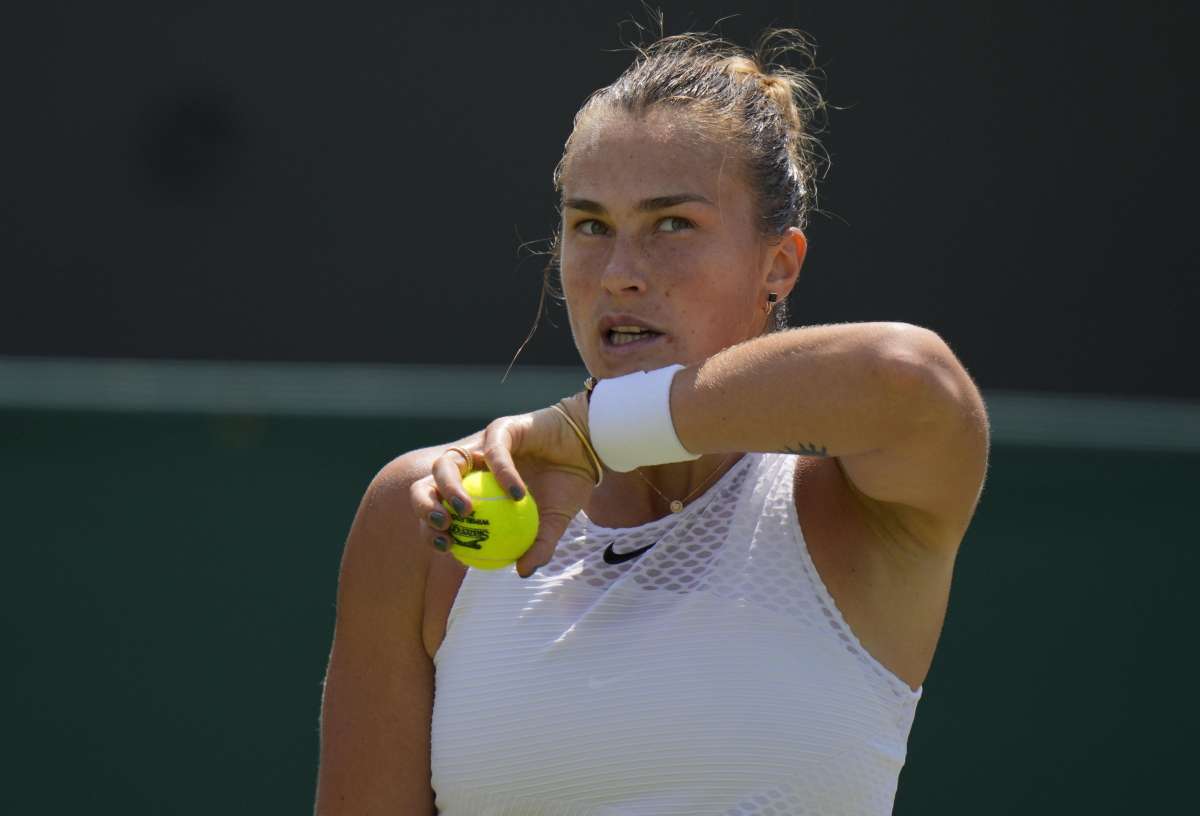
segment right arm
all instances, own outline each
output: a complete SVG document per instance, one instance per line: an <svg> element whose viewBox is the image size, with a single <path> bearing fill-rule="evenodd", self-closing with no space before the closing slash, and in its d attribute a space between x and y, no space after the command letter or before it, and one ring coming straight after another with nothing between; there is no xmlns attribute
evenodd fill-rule
<svg viewBox="0 0 1200 816"><path fill-rule="evenodd" d="M334 636L322 701L316 816L374 813L436 813L430 773L430 745L435 669L422 641L425 589L432 558L438 557L432 538L449 523L434 527L429 517L433 511L442 510L441 499L461 498L470 513L471 501L461 482L466 465L460 456L439 446L406 453L381 470L368 488L360 504L345 546L339 578ZM549 560L568 523L587 500L593 488L592 465L579 441L552 408L493 421L486 429L454 443L475 455L474 467L488 467L505 486L530 490L539 504L540 523L535 543L517 564L527 571ZM564 401L586 429L586 399L578 394Z"/></svg>
<svg viewBox="0 0 1200 816"><path fill-rule="evenodd" d="M369 486L359 506L344 549L339 578L334 638L322 698L319 765L315 813L319 816L374 813L436 813L430 779L430 729L433 699L433 665L423 645L422 632L425 583L435 550L419 537L420 523L413 510L410 494L412 483L429 474L430 464L441 450L429 449L406 453L382 469Z"/></svg>

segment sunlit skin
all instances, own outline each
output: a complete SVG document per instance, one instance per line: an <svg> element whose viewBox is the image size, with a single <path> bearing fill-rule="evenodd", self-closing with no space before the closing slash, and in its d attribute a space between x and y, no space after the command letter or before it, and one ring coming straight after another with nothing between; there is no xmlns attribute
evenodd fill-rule
<svg viewBox="0 0 1200 816"><path fill-rule="evenodd" d="M597 470L588 452L589 406L583 387L549 406L494 419L474 434L400 455L377 475L364 495L347 541L339 579L337 631L322 701L322 744L318 805L365 813L373 804L403 812L432 809L430 719L437 683L438 657L467 568L456 561L453 514L470 515L475 500L462 487L467 472L487 468L513 497L535 496L539 514L537 538L515 564L525 594L536 602L552 600L614 541L597 537L586 563L573 551L561 570L545 569L581 509L602 526L634 527L668 515L668 503L640 478L643 473L670 498L693 501L747 451L794 455L793 507L763 506L763 519L804 528L800 545L861 647L915 692L925 680L944 621L955 555L979 498L987 467L987 411L978 390L947 344L931 330L894 320L818 325L766 334L768 292L788 298L805 260L806 240L799 228L763 236L757 199L736 148L717 131L697 129L702 109L657 107L643 118L612 110L585 110L562 166L561 276L575 344L589 372L601 380L678 363L685 365L670 382L670 419L683 446L705 457L624 473ZM607 342L601 321L614 316L662 332L622 346ZM391 757L410 758L401 777ZM669 545L684 551L697 544L685 538Z"/></svg>
<svg viewBox="0 0 1200 816"><path fill-rule="evenodd" d="M678 363L689 365L762 333L769 317L762 309L771 290L784 300L794 285L807 248L803 232L792 228L780 239L768 240L758 227L755 201L733 147L697 131L685 115L666 110L638 117L615 111L582 122L564 166L561 259L562 283L574 340L588 372L601 379ZM665 502L635 473L611 473L590 498L588 515L612 526L631 526L665 514ZM640 469L668 497L680 499L702 484L709 486L741 457L722 454L687 462ZM615 348L607 344L599 323L604 315L628 314L665 333L644 347Z"/></svg>
<svg viewBox="0 0 1200 816"><path fill-rule="evenodd" d="M943 556L956 550L978 499L987 461L987 412L975 385L944 341L933 332L910 324L882 321L811 326L765 335L767 291L786 297L797 281L807 247L800 229L763 237L756 222L755 198L739 176L737 155L665 118L644 120L608 118L585 122L563 168L562 277L575 341L587 367L602 379L679 363L686 366L670 383L670 418L684 449L705 453L698 461L640 468L626 475L608 471L601 485L585 444L552 407L496 420L461 443L465 451L439 455L428 478L412 485L416 515L429 520L430 533L446 530L446 518L430 518L446 495L470 513L470 499L461 488L461 473L486 466L518 499L526 488L538 498L540 523L534 544L516 563L523 579L550 560L562 535L581 509L603 527L633 527L667 515L670 500L690 501L746 450L838 459L834 478L851 487L887 545L863 549L864 558L894 559L897 545L921 556L903 567L930 560L931 599L941 598ZM656 330L632 344L615 345L605 332L608 320ZM590 410L582 390L556 403L587 431ZM904 597L874 597L876 622L893 620L881 607L903 608ZM927 636L945 610L925 607ZM913 664L911 677L922 677L926 668ZM883 562L875 567L886 573L897 565ZM431 542L445 551L446 535Z"/></svg>

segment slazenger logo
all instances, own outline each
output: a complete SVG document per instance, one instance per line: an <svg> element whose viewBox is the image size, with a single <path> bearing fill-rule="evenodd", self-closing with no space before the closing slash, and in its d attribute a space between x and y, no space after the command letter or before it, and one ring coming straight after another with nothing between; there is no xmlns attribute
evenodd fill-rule
<svg viewBox="0 0 1200 816"><path fill-rule="evenodd" d="M488 519L477 518L473 516L463 516L451 513L452 523L448 532L458 545L466 547L481 550L483 543L487 541L491 533L487 527L490 523Z"/></svg>

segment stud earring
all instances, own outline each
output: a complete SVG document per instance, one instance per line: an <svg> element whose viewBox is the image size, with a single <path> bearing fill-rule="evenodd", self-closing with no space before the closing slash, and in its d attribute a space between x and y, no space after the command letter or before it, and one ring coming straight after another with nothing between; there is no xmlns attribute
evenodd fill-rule
<svg viewBox="0 0 1200 816"><path fill-rule="evenodd" d="M770 313L778 299L778 294L775 292L769 292L767 296L767 305L763 307L763 311L768 314Z"/></svg>

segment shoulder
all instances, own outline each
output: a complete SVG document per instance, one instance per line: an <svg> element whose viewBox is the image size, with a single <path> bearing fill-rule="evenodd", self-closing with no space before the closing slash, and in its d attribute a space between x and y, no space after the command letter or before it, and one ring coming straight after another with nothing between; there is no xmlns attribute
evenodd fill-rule
<svg viewBox="0 0 1200 816"><path fill-rule="evenodd" d="M429 475L432 462L452 445L476 442L477 434L464 439L409 451L391 460L376 473L364 492L350 530L343 552L338 592L339 608L352 607L362 602L392 603L403 594L422 595L433 552L419 542L419 520L413 510L411 492L414 483Z"/></svg>
<svg viewBox="0 0 1200 816"><path fill-rule="evenodd" d="M387 522L397 522L411 517L408 498L413 484L430 473L430 467L445 447L432 447L412 450L395 457L378 470L367 487L363 496L360 514L374 521Z"/></svg>
<svg viewBox="0 0 1200 816"><path fill-rule="evenodd" d="M432 549L420 545L420 529L412 507L411 487L429 473L431 463L447 446L435 446L406 452L381 467L366 488L345 544L338 581L334 634L322 699L320 760L318 774L318 811L336 806L339 812L365 812L371 803L387 802L398 812L432 812L433 793L429 784L429 726L434 696L434 671L423 637L426 584L433 557Z"/></svg>
<svg viewBox="0 0 1200 816"><path fill-rule="evenodd" d="M412 486L416 481L430 475L432 463L452 446L469 446L477 443L481 433L476 433L464 438L409 451L392 459L376 473L364 493L360 514L369 516L372 520L386 523L414 520L409 499Z"/></svg>

